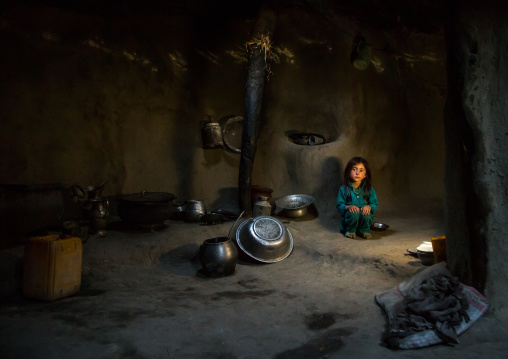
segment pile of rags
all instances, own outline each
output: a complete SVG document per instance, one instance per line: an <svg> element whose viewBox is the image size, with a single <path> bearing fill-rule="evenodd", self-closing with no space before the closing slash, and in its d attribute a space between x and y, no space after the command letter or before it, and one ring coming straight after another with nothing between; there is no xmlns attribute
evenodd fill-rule
<svg viewBox="0 0 508 359"><path fill-rule="evenodd" d="M409 349L420 348L442 343L451 345L460 343L457 337L465 331L487 311L488 305L486 298L473 288L463 284L449 272L446 262L440 262L423 270L409 280L375 296L375 301L382 309L386 316L388 327L382 341L391 349Z"/></svg>

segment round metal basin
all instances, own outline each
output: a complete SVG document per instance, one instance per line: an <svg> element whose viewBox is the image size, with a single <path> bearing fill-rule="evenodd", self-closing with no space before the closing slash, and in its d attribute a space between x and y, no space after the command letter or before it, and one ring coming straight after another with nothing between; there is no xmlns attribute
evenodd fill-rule
<svg viewBox="0 0 508 359"><path fill-rule="evenodd" d="M281 214L287 217L296 218L306 215L307 213L308 206L315 202L315 198L309 195L300 194L296 194L280 198L276 200L276 205L283 210Z"/></svg>
<svg viewBox="0 0 508 359"><path fill-rule="evenodd" d="M287 228L276 218L269 216L260 216L245 221L240 224L236 231L236 241L241 251L251 258L264 263L272 263L280 261L288 257L291 253L293 249L293 237Z"/></svg>

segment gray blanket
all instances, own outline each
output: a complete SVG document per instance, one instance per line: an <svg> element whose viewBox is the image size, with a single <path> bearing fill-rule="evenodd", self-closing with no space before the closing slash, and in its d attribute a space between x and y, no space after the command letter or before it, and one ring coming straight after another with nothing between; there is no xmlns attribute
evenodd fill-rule
<svg viewBox="0 0 508 359"><path fill-rule="evenodd" d="M448 270L445 262L441 262L424 270L409 280L375 297L376 303L382 308L386 315L388 327L383 340L389 348L400 349L405 349L422 347L440 343L455 344L459 343L458 335L465 330L487 310L488 305L486 299L472 288L462 285Z"/></svg>

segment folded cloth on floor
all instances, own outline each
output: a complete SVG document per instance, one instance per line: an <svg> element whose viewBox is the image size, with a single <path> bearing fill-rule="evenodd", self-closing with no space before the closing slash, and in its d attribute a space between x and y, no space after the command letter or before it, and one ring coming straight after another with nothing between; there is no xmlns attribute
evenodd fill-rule
<svg viewBox="0 0 508 359"><path fill-rule="evenodd" d="M488 310L488 301L473 288L463 284L448 271L446 262L440 262L424 270L413 277L409 281L403 282L387 291L375 296L376 303L383 309L387 319L388 328L383 339L387 346L393 349L406 349L419 348L441 343L454 344L459 343L458 336L467 329Z"/></svg>

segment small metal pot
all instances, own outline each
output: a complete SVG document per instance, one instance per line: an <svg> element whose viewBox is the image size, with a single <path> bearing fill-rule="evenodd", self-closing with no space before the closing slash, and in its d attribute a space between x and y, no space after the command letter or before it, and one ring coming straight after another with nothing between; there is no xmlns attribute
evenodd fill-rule
<svg viewBox="0 0 508 359"><path fill-rule="evenodd" d="M211 238L204 241L199 250L199 259L202 265L204 274L209 277L221 277L230 275L234 273L238 259L238 251L235 245L231 239L227 237L214 237L216 238Z"/></svg>
<svg viewBox="0 0 508 359"><path fill-rule="evenodd" d="M204 125L202 129L202 133L203 149L210 149L223 148L224 144L222 136L222 130L220 124L216 122L211 122Z"/></svg>
<svg viewBox="0 0 508 359"><path fill-rule="evenodd" d="M173 220L184 220L185 218L185 214L186 202L183 200L179 200L175 199L172 203L173 204L173 208L170 219Z"/></svg>
<svg viewBox="0 0 508 359"><path fill-rule="evenodd" d="M185 211L185 220L190 222L194 222L201 221L202 215L203 217L206 213L206 207L203 201L201 200L188 200L186 204Z"/></svg>

